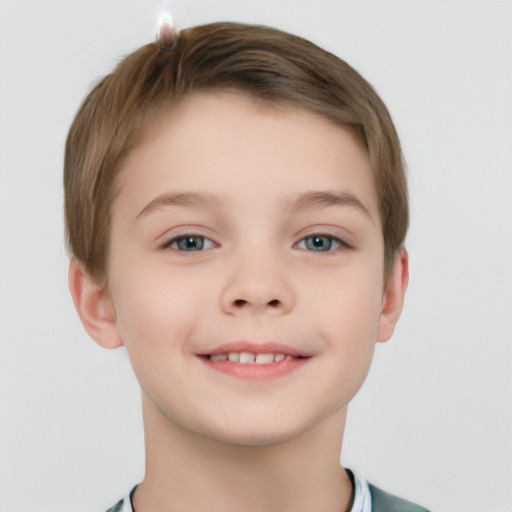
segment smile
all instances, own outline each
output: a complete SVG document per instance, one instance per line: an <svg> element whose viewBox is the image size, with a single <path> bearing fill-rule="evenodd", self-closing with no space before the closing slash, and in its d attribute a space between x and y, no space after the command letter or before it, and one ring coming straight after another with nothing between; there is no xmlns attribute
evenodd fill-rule
<svg viewBox="0 0 512 512"><path fill-rule="evenodd" d="M310 355L302 354L294 348L287 346L270 343L258 345L243 342L225 345L221 346L199 355L201 360L209 369L237 379L262 381L276 379L289 374L300 368L311 359Z"/></svg>
<svg viewBox="0 0 512 512"><path fill-rule="evenodd" d="M208 356L211 361L227 361L235 363L265 365L280 362L294 358L290 355L287 355L283 353L259 353L255 354L250 352L230 352L226 354L214 354Z"/></svg>

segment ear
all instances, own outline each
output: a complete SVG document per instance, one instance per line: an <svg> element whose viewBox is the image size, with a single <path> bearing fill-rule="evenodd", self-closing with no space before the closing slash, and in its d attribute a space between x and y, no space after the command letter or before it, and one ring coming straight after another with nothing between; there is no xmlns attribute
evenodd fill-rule
<svg viewBox="0 0 512 512"><path fill-rule="evenodd" d="M75 258L70 262L68 278L69 282L69 286L76 310L86 331L93 340L104 348L111 349L118 348L124 344L117 328L115 308L110 296L106 287L99 284L97 280L90 275L85 269L82 263Z"/></svg>
<svg viewBox="0 0 512 512"><path fill-rule="evenodd" d="M386 284L382 300L381 312L378 325L377 342L386 342L391 338L403 308L404 300L409 278L408 254L405 249L400 252L395 261L393 271Z"/></svg>

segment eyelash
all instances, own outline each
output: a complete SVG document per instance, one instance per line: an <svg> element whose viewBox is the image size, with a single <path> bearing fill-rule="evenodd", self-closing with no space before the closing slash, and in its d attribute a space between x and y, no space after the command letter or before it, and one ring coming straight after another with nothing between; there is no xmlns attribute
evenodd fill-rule
<svg viewBox="0 0 512 512"><path fill-rule="evenodd" d="M213 248L215 245L213 241L208 238L204 236L191 234L187 234L172 239L165 243L162 247L164 249L172 249L181 252L198 252ZM180 241L188 245L189 249L179 248ZM194 247L194 240L196 244L200 240L199 248ZM206 243L207 247L203 247ZM190 241L190 245L188 244Z"/></svg>
<svg viewBox="0 0 512 512"><path fill-rule="evenodd" d="M350 249L351 247L348 243L334 236L320 233L314 233L303 238L293 246L298 249L313 252L335 252L339 250L346 249ZM320 250L308 246L308 241L310 241L314 244L321 239L325 240L329 243L325 250L322 250L321 246L317 245Z"/></svg>
<svg viewBox="0 0 512 512"><path fill-rule="evenodd" d="M292 247L302 250L314 252L334 252L343 249L350 249L351 247L348 243L334 236L320 233L314 233L303 238ZM211 249L215 246L214 242L210 239L204 236L191 234L187 234L171 239L162 246L163 249L170 249L181 252L199 252ZM321 244L322 240L328 242L325 251Z"/></svg>

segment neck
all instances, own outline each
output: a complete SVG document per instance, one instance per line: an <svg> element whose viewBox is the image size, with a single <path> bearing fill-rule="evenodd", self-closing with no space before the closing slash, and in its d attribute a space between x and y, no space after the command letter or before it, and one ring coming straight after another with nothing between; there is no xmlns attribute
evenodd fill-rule
<svg viewBox="0 0 512 512"><path fill-rule="evenodd" d="M148 397L143 395L143 405L146 442L146 475L135 494L134 503L137 512L165 512L187 510L222 510L227 512L244 510L246 512L282 510L305 511L316 510L341 512L349 509L352 498L352 487L349 479L339 461L343 431L345 425L346 409L342 409L320 424L296 438L285 442L261 446L236 445L214 440L184 429L174 423L162 413Z"/></svg>

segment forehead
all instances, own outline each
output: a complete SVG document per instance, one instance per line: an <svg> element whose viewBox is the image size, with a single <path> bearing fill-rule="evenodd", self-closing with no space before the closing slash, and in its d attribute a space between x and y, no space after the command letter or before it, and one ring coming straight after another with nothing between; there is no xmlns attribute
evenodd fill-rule
<svg viewBox="0 0 512 512"><path fill-rule="evenodd" d="M276 193L290 197L309 191L335 189L364 196L371 209L377 210L373 178L367 156L355 136L347 129L311 113L266 102L258 102L239 93L204 93L195 95L181 102L154 125L144 141L131 152L118 178L118 190L127 193L142 207L158 193L173 192L205 191L221 197L231 197L244 201L248 198Z"/></svg>

